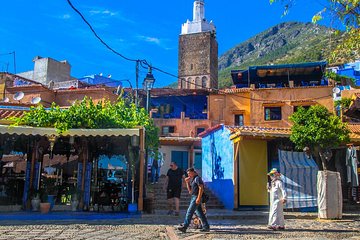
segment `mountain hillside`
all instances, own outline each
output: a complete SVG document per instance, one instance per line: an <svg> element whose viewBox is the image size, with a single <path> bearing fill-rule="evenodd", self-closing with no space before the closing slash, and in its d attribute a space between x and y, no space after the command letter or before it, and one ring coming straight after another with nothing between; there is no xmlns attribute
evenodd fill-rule
<svg viewBox="0 0 360 240"><path fill-rule="evenodd" d="M230 69L245 69L249 66L258 65L293 63L316 61L324 60L337 39L334 38L333 31L329 28L323 26L315 25L311 23L287 22L277 25L265 31L260 33L246 41L237 45L233 48L229 50L219 57L219 88L231 86L232 84L230 73Z"/></svg>

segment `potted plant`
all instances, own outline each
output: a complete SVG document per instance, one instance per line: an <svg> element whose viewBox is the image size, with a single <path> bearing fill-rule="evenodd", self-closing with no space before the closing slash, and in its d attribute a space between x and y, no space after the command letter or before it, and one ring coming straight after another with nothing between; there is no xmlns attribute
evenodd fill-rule
<svg viewBox="0 0 360 240"><path fill-rule="evenodd" d="M44 187L47 193L48 200L46 201L50 203L50 210L54 207L55 201L55 199L58 193L58 187L56 184L56 179L47 177L45 177L43 181L44 181Z"/></svg>
<svg viewBox="0 0 360 240"><path fill-rule="evenodd" d="M75 187L71 193L71 210L73 211L77 211L79 204L79 200L81 196L81 191L76 188Z"/></svg>
<svg viewBox="0 0 360 240"><path fill-rule="evenodd" d="M44 213L48 213L50 210L50 203L48 201L48 195L47 191L43 189L41 192L40 196L41 198L40 208L40 212L46 214Z"/></svg>
<svg viewBox="0 0 360 240"><path fill-rule="evenodd" d="M32 189L30 192L31 204L33 212L34 211L39 211L41 199L40 198L40 191L36 189Z"/></svg>

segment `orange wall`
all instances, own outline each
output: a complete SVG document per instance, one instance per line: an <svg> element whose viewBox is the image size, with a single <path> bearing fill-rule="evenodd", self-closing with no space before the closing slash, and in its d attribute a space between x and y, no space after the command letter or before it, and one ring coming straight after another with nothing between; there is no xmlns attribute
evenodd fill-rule
<svg viewBox="0 0 360 240"><path fill-rule="evenodd" d="M111 92L104 89L76 89L72 90L60 90L56 92L55 102L60 106L71 106L74 101L76 100L80 100L80 101L86 96L90 98L96 103L105 99L109 100L112 102L116 101L118 97L118 95L116 95Z"/></svg>
<svg viewBox="0 0 360 240"><path fill-rule="evenodd" d="M245 92L241 92L230 94L213 94L209 95L209 112L208 117L211 121L213 125L222 124L231 125L235 125L235 119L234 115L239 114L244 114L244 125L250 125L250 91Z"/></svg>
<svg viewBox="0 0 360 240"><path fill-rule="evenodd" d="M169 134L169 136L194 137L196 136L196 128L200 127L206 129L211 126L210 125L210 121L208 120L187 119L186 118L182 119L159 119L153 118L154 122L156 126L160 128L160 136L163 136L162 135L161 131L163 126L174 126L175 128L175 133Z"/></svg>
<svg viewBox="0 0 360 240"><path fill-rule="evenodd" d="M360 93L360 89L353 89L351 90L345 90L341 91L341 97L344 98L353 98L354 96L354 94L358 94Z"/></svg>
<svg viewBox="0 0 360 240"><path fill-rule="evenodd" d="M11 87L6 88L6 92L5 93L6 97L8 97L10 102L12 103L27 104L31 104L32 99L36 97L41 97L41 101L40 103L46 107L50 106L53 101L55 100L55 96L54 92L40 85L31 85L27 86L23 86ZM24 97L19 101L13 99L14 95L18 92L22 92L24 93Z"/></svg>
<svg viewBox="0 0 360 240"><path fill-rule="evenodd" d="M310 105L319 104L325 106L332 112L334 111L332 93L332 86L322 86L320 87L309 87L287 88L250 89L246 92L236 92L236 90L232 90L231 93L223 94L211 94L209 97L209 107L210 111L209 118L213 125L221 123L228 125L234 125L234 116L238 112L243 112L244 116L244 124L250 126L275 127L290 127L292 122L288 119L294 110L294 106L303 105ZM278 120L264 121L264 107L267 106L281 107L282 113L282 120ZM221 122L222 115L223 117Z"/></svg>

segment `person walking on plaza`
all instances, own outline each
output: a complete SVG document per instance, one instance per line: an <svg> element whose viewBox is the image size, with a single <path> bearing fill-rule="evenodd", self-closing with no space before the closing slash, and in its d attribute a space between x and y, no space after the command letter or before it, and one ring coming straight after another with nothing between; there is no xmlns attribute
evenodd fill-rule
<svg viewBox="0 0 360 240"><path fill-rule="evenodd" d="M210 227L206 217L202 209L202 196L204 192L204 184L201 178L194 169L195 168L189 168L187 171L188 176L185 180L187 188L191 196L190 204L189 204L183 225L179 226L177 229L184 233L185 233L190 224L192 217L195 211L202 223L202 229L199 230L203 232L208 232L210 231Z"/></svg>
<svg viewBox="0 0 360 240"><path fill-rule="evenodd" d="M168 215L172 215L174 213L175 216L179 216L179 210L180 200L182 185L182 180L185 179L184 173L182 169L178 167L176 163L171 161L170 168L167 173L166 178L165 187L166 185L167 194L168 206L169 212L168 210ZM175 214L172 207L174 201L175 205Z"/></svg>
<svg viewBox="0 0 360 240"><path fill-rule="evenodd" d="M281 179L281 174L276 170L278 169L274 168L267 174L269 175L271 180L270 185L268 182L268 191L270 194L270 205L269 218L268 227L269 229L278 230L285 229L284 218L283 208L283 204L286 203L287 194L286 193L283 182Z"/></svg>

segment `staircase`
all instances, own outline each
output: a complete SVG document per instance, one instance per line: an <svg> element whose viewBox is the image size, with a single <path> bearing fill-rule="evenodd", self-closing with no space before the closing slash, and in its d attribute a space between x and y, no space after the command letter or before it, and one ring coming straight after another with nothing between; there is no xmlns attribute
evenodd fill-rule
<svg viewBox="0 0 360 240"><path fill-rule="evenodd" d="M168 209L167 193L166 192L163 187L165 183L166 178L167 177L163 176L159 178L159 182L153 185L148 184L147 186L148 192L151 192L154 197L154 206L155 210L164 210ZM222 209L225 207L210 190L205 187L205 191L209 196L209 200L206 204L207 209ZM190 194L189 194L187 189L184 185L181 193L180 204L180 209L185 210L188 208L190 200Z"/></svg>

